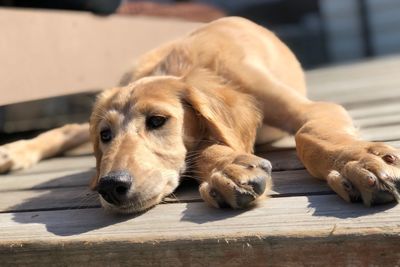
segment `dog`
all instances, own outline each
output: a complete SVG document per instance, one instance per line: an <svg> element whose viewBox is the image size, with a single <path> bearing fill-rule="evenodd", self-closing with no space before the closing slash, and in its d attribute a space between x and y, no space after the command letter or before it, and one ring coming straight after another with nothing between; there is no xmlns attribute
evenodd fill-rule
<svg viewBox="0 0 400 267"><path fill-rule="evenodd" d="M29 167L42 159L53 156L90 140L93 144L96 161L96 174L91 183L91 188L99 193L101 204L106 209L122 213L132 213L146 210L161 202L163 198L175 190L181 178L190 174L200 181L199 191L205 202L217 208L229 207L236 209L247 208L263 198L272 185L270 161L253 155L254 144L274 141L289 133L295 135L296 147L298 157L312 176L325 180L340 197L349 202L361 201L366 205L399 201L400 152L388 145L360 140L351 119L345 110L337 104L311 101L306 96L306 85L303 71L300 64L290 50L270 31L243 18L229 17L217 20L201 27L184 37L166 44L142 56L129 76L129 84L103 91L97 98L89 124L72 124L46 132L30 140L22 140L0 147L0 171L5 172Z"/></svg>

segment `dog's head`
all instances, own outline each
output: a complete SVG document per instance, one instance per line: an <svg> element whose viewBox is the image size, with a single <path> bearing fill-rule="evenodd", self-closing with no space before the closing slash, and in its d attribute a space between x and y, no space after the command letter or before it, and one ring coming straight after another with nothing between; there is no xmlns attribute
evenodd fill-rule
<svg viewBox="0 0 400 267"><path fill-rule="evenodd" d="M253 100L244 95L241 99L230 98L226 95L220 95L195 88L187 80L170 76L162 76L141 79L125 87L111 89L104 92L98 97L90 121L90 130L96 158L97 174L92 183L91 187L99 192L102 205L106 208L117 212L130 213L145 210L161 202L163 198L173 192L178 185L181 174L186 170L186 156L188 151L195 151L201 142L213 140L241 150L251 151L255 136L255 130L250 132L249 127L253 127L260 122L256 111L249 115L254 125L239 125L241 130L233 130L237 123L242 124L247 120L243 118L243 103L237 103L245 101L248 106L254 111ZM239 110L234 112L230 109L237 104ZM240 122L235 121L234 116L238 117Z"/></svg>

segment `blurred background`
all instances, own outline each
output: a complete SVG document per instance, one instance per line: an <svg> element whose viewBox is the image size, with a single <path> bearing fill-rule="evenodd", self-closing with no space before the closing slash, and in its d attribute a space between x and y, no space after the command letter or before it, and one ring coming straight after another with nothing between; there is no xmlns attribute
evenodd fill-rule
<svg viewBox="0 0 400 267"><path fill-rule="evenodd" d="M41 1L0 0L0 7L55 9L64 9L85 12L91 12L98 16L136 16L140 15L175 18L182 20L202 22L208 22L224 16L242 16L258 23L274 31L295 53L306 70L334 64L344 63L399 53L400 49L400 0L258 0L198 0L194 1L184 0L165 0L149 1L119 0L71 0L59 1L53 0ZM0 143L4 143L17 138L31 136L42 130L56 127L69 122L80 122L87 121L94 97L93 93L80 94L10 105L0 107Z"/></svg>

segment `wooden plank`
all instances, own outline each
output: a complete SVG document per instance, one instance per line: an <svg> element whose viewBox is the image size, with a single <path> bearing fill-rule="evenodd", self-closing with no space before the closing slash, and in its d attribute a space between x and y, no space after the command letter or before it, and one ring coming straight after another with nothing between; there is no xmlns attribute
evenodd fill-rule
<svg viewBox="0 0 400 267"><path fill-rule="evenodd" d="M1 63L0 68L1 92L0 105L36 99L101 89L117 85L123 74L132 67L135 58L154 47L183 35L201 24L167 19L132 16L97 16L84 12L45 11L22 9L4 9L0 10L0 30L2 37L0 44L0 53Z"/></svg>
<svg viewBox="0 0 400 267"><path fill-rule="evenodd" d="M358 120L358 119L371 118L379 116L382 117L388 115L396 114L400 113L400 107L399 103L390 103L384 102L382 103L376 104L369 106L361 107L353 109L348 109L349 113L353 119Z"/></svg>
<svg viewBox="0 0 400 267"><path fill-rule="evenodd" d="M91 209L0 214L0 256L3 265L41 265L53 263L97 266L102 265L124 265L139 266L151 263L158 265L174 266L196 264L200 266L240 266L245 262L248 266L283 265L297 266L306 263L312 265L332 262L336 265L396 265L400 257L399 243L400 239L400 206L388 205L367 208L360 204L347 204L336 196L313 196L272 199L264 202L257 208L248 211L228 210L220 210L207 207L204 203L192 203L160 205L145 213L133 216L111 216L100 209Z"/></svg>
<svg viewBox="0 0 400 267"><path fill-rule="evenodd" d="M343 77L361 82L366 78L366 73L373 74L367 77L368 78L372 77L377 78L381 77L390 72L390 77L396 77L396 76L400 62L400 55L391 55L389 56L372 58L370 59L362 59L357 62L344 63L322 67L312 70L307 71L307 81L311 83L320 83L329 86L325 81L331 81L333 85L332 90L339 87L335 84L342 84L342 87L345 87L347 83L347 79L337 79L338 77L342 78Z"/></svg>
<svg viewBox="0 0 400 267"><path fill-rule="evenodd" d="M398 125L381 126L374 128L361 129L360 134L361 137L366 140L375 141L391 141L400 140L400 124L396 124Z"/></svg>
<svg viewBox="0 0 400 267"><path fill-rule="evenodd" d="M379 93L375 92L373 93L368 91L376 90L376 84L372 83L368 89L368 87L358 88L357 89L349 87L347 91L330 95L324 95L320 98L314 100L320 100L329 101L342 104L342 105L351 107L352 106L366 106L366 103L375 103L379 102L383 103L394 100L398 100L400 97L400 90L398 90L400 86L400 82L396 82L398 83L391 86L387 86L379 89Z"/></svg>
<svg viewBox="0 0 400 267"><path fill-rule="evenodd" d="M323 99L325 95L330 95L335 94L340 95L341 93L350 91L354 89L363 88L370 88L369 93L379 93L379 90L387 86L399 85L398 70L400 66L400 56L391 56L387 57L376 58L372 60L364 60L361 62L346 64L342 64L332 67L320 68L306 72L307 81L311 98L319 99ZM376 87L370 87L373 83Z"/></svg>
<svg viewBox="0 0 400 267"><path fill-rule="evenodd" d="M98 207L99 205L97 194L90 191L87 186L77 186L67 179L75 180L79 178L79 174L74 174L74 177L65 177L47 181L43 183L30 188L23 182L18 182L13 185L8 181L0 181L1 194L0 199L0 212L17 212L35 210L66 209L75 209L89 207ZM331 194L333 193L326 183L312 177L304 170L295 171L275 172L272 175L274 187L268 194L274 197L294 196L316 194ZM197 183L191 183L182 186L172 195L163 200L168 203L202 201L197 189ZM28 179L33 177L23 177L29 183ZM82 180L88 176L83 175ZM62 181L65 178L66 182Z"/></svg>
<svg viewBox="0 0 400 267"><path fill-rule="evenodd" d="M384 142L387 144L392 146L396 148L400 148L400 140L396 141L392 141Z"/></svg>
<svg viewBox="0 0 400 267"><path fill-rule="evenodd" d="M0 213L8 212L40 210L61 209L73 209L91 207L100 207L100 203L98 201L97 193L90 191L88 187L75 187L73 188L60 188L37 190L15 191L10 191L2 192L0 200Z"/></svg>
<svg viewBox="0 0 400 267"><path fill-rule="evenodd" d="M399 84L398 78L392 77L387 77L387 73L378 78L374 77L369 77L370 73L366 72L364 79L356 80L351 76L339 82L340 86L337 83L337 81L327 81L323 84L317 85L321 87L316 90L310 89L310 97L325 98L330 98L346 100L348 96L353 96L358 95L361 97L367 97L373 95L379 96L391 93L395 94L399 90L391 90L397 88ZM399 65L400 67L400 60Z"/></svg>
<svg viewBox="0 0 400 267"><path fill-rule="evenodd" d="M75 171L87 170L95 167L95 159L93 155L88 156L70 157L60 157L52 158L44 160L38 164L30 168L20 171L13 172L11 175L16 176L30 174L41 174L49 172Z"/></svg>
<svg viewBox="0 0 400 267"><path fill-rule="evenodd" d="M298 158L297 155L296 150L292 149L292 150L275 151L265 152L261 152L257 153L257 155L264 158L269 160L271 162L273 169L273 171L294 170L304 169L305 167L304 166Z"/></svg>
<svg viewBox="0 0 400 267"><path fill-rule="evenodd" d="M163 241L151 243L142 243L138 241L131 241L119 240L115 242L109 239L97 243L77 241L65 242L61 245L50 242L34 243L14 243L0 247L0 256L3 260L4 266L167 266L219 266L224 267L247 266L381 266L397 266L399 237L395 235L381 236L370 235L368 236L358 236L353 239L349 239L345 236L337 236L326 238L265 238L243 237L232 239L216 239L208 238L191 240L169 241Z"/></svg>
<svg viewBox="0 0 400 267"><path fill-rule="evenodd" d="M40 189L59 187L86 186L95 173L94 169L95 165L94 156L90 155L91 156L71 157L67 157L55 158L42 161L38 165L26 170L3 175L0 175L0 191L13 190ZM285 150L283 151L274 151L257 153L258 155L271 161L274 171L305 169L297 157L295 150Z"/></svg>
<svg viewBox="0 0 400 267"><path fill-rule="evenodd" d="M37 189L21 191L6 191L1 193L2 195L0 199L0 213L36 211L53 210L61 210L80 209L97 207L98 208L101 206L99 201L97 192L92 191L87 187L80 186L82 187L75 187L44 189ZM177 203L198 202L202 201L196 186L181 188L172 195L165 198L162 204L171 203Z"/></svg>
<svg viewBox="0 0 400 267"><path fill-rule="evenodd" d="M0 192L23 190L36 189L46 189L68 187L88 186L91 178L95 174L95 170L91 169L86 170L66 171L57 172L35 173L29 173L24 175L20 174L16 175L12 174L6 175L0 175Z"/></svg>
<svg viewBox="0 0 400 267"><path fill-rule="evenodd" d="M399 113L380 115L378 115L371 117L360 118L354 121L356 126L360 127L364 129L369 128L375 128L383 126L400 125L400 111Z"/></svg>
<svg viewBox="0 0 400 267"><path fill-rule="evenodd" d="M34 166L31 168L21 171L14 172L10 174L4 175L0 175L0 177L22 176L34 174L41 174L53 172L58 172L81 171L90 169L95 167L95 160L93 155L86 155L88 156L70 157L59 157L55 158L47 159ZM264 146L258 146L256 149L257 155L264 157L271 161L275 170L295 169L299 169L301 165L296 155L295 150L291 149L269 151L267 150L272 148L267 144ZM284 162L287 161L287 164Z"/></svg>
<svg viewBox="0 0 400 267"><path fill-rule="evenodd" d="M350 64L331 67L309 71L306 74L309 90L310 99L329 101L340 103L350 110L356 109L367 110L371 110L375 106L381 106L388 105L392 107L385 107L384 110L389 110L399 102L400 98L400 92L398 89L400 85L400 81L396 74L400 66L400 56L388 57L360 63ZM370 116L375 113L369 111Z"/></svg>
<svg viewBox="0 0 400 267"><path fill-rule="evenodd" d="M289 171L273 172L272 175L273 187L272 192L269 194L274 197L289 196L303 195L320 194L332 194L333 192L326 183L325 181L313 177L305 170L292 170L294 171Z"/></svg>

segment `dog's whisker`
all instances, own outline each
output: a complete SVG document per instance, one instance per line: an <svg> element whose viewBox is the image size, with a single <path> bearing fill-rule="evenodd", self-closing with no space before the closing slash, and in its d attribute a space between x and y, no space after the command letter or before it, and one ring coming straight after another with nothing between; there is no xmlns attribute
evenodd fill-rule
<svg viewBox="0 0 400 267"><path fill-rule="evenodd" d="M192 164L196 163L200 158L201 160L201 158L197 156L197 157L190 158L186 158L185 160L186 164Z"/></svg>
<svg viewBox="0 0 400 267"><path fill-rule="evenodd" d="M193 166L197 164L199 159L200 158L195 158L191 159L187 159L185 162L187 166Z"/></svg>
<svg viewBox="0 0 400 267"><path fill-rule="evenodd" d="M204 181L200 178L195 176L190 175L184 176L186 175L180 177L182 178L186 178L195 180L203 182L201 181Z"/></svg>
<svg viewBox="0 0 400 267"><path fill-rule="evenodd" d="M194 156L186 157L186 159L184 160L188 161L192 161L196 160L201 159L201 156L199 155L192 155Z"/></svg>
<svg viewBox="0 0 400 267"><path fill-rule="evenodd" d="M176 195L172 192L170 195L174 198L173 199L180 201L179 200Z"/></svg>

